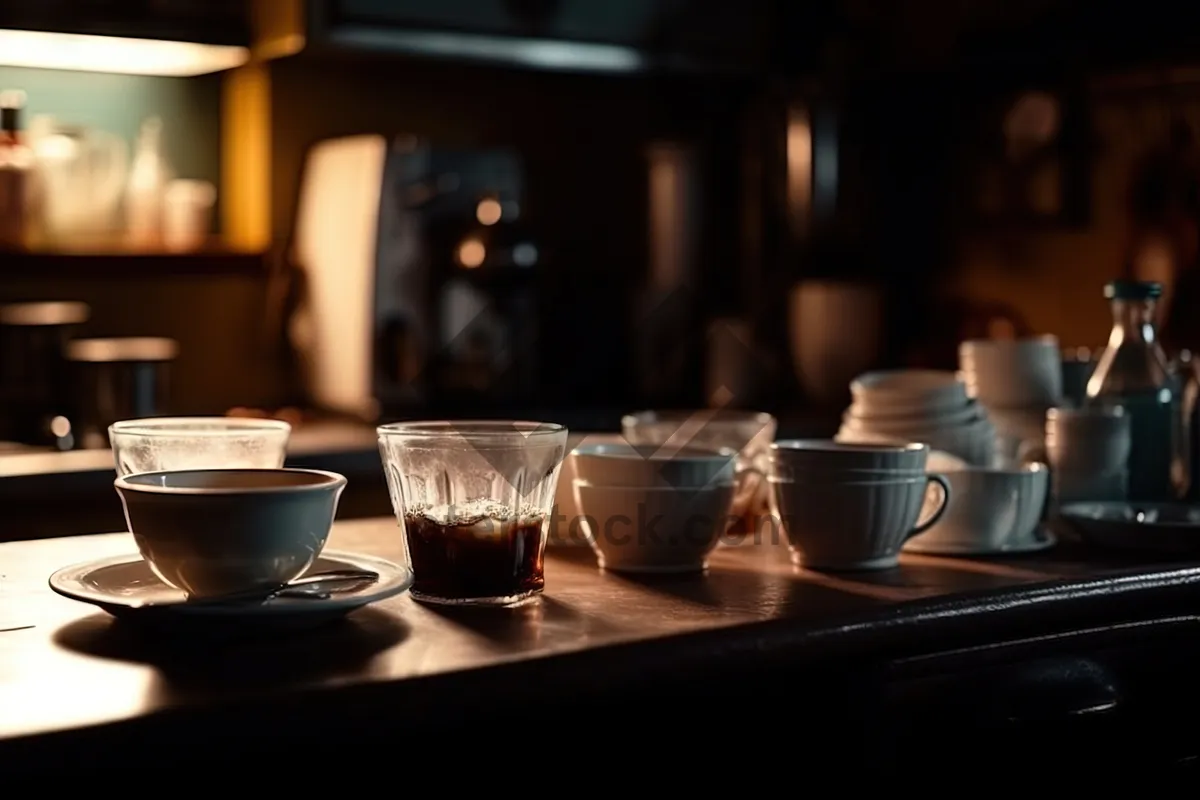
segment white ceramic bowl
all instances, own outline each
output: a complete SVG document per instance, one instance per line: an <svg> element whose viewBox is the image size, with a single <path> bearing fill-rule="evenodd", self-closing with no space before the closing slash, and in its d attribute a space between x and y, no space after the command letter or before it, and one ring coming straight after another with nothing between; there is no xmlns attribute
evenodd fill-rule
<svg viewBox="0 0 1200 800"><path fill-rule="evenodd" d="M142 556L161 580L195 598L211 597L283 584L300 576L314 562L326 543L346 478L336 473L293 469L220 469L142 473L116 478L115 486L124 506L126 520Z"/></svg>
<svg viewBox="0 0 1200 800"><path fill-rule="evenodd" d="M617 572L644 573L683 573L703 571L706 567L708 557L730 525L734 488L732 484L715 484L696 489L595 486L577 479L574 483L576 503L582 516L584 532L596 555L601 568Z"/></svg>

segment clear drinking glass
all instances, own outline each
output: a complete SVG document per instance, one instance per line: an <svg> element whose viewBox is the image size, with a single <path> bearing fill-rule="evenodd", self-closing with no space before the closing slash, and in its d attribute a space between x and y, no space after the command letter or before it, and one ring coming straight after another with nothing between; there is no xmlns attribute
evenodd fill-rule
<svg viewBox="0 0 1200 800"><path fill-rule="evenodd" d="M627 442L637 448L651 447L664 456L685 447L711 449L729 448L739 452L738 470L748 476L734 499L731 516L737 520L729 532L735 534L746 534L756 530L760 519L770 515L770 487L762 477L769 471L769 449L775 438L778 423L773 416L764 412L720 409L703 409L687 411L643 411L627 415L622 420L622 432Z"/></svg>
<svg viewBox="0 0 1200 800"><path fill-rule="evenodd" d="M260 469L281 468L284 463L291 425L279 420L251 419L218 417L170 418L164 417L122 421L109 426L109 434L118 476L145 472L240 468Z"/></svg>
<svg viewBox="0 0 1200 800"><path fill-rule="evenodd" d="M543 557L561 464L566 454L567 428L557 424L513 421L399 422L378 427L380 449L393 507L404 532L415 580L411 595L418 600L451 605L514 605L535 598L545 586Z"/></svg>

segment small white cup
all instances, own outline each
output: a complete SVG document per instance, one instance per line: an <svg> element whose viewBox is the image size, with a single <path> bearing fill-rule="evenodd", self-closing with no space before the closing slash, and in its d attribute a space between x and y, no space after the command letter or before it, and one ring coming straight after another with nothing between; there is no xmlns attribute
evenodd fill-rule
<svg viewBox="0 0 1200 800"><path fill-rule="evenodd" d="M1100 473L1110 473L1125 468L1131 451L1131 418L1119 407L1085 407L1081 408L1051 408L1046 413L1046 452L1049 463L1057 468Z"/></svg>
<svg viewBox="0 0 1200 800"><path fill-rule="evenodd" d="M945 472L944 476L950 485L952 498L945 514L928 531L908 542L913 548L928 553L939 552L949 554L976 552L1000 552L1029 543L1035 533L1044 513L1050 484L1048 468L1041 464L1030 464L1012 469L971 468Z"/></svg>

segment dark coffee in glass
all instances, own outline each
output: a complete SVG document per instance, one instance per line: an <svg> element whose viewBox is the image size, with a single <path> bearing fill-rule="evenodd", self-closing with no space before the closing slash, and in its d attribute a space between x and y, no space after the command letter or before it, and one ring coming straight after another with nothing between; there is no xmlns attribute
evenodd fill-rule
<svg viewBox="0 0 1200 800"><path fill-rule="evenodd" d="M515 515L502 510L488 515L427 515L423 513L409 513L404 516L404 527L415 579L412 591L416 598L435 598L442 602L460 601L466 603L488 598L518 598L540 592L544 586L544 517Z"/></svg>

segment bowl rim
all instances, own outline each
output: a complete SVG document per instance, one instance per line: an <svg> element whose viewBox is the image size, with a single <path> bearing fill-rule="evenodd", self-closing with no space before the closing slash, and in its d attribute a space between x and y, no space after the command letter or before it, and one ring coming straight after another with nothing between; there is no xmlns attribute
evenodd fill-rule
<svg viewBox="0 0 1200 800"><path fill-rule="evenodd" d="M729 447L687 447L661 452L663 446L659 446L660 450L649 454L643 453L637 446L627 443L609 442L611 443L598 442L580 444L570 451L569 455L616 461L643 461L652 463L677 461L701 464L712 462L727 463L739 457L739 451ZM627 452L598 452L608 448L620 448Z"/></svg>
<svg viewBox="0 0 1200 800"><path fill-rule="evenodd" d="M919 442L889 442L881 440L876 442L840 442L833 439L816 439L793 438L779 440L771 444L770 451L776 453L851 453L864 454L868 453L891 454L915 454L932 450L929 445Z"/></svg>
<svg viewBox="0 0 1200 800"><path fill-rule="evenodd" d="M631 486L597 483L581 478L572 478L572 488L579 488L593 490L616 491L634 493L658 493L673 492L698 493L718 490L725 491L736 491L737 485L731 481L716 481L700 486L653 486L635 485Z"/></svg>
<svg viewBox="0 0 1200 800"><path fill-rule="evenodd" d="M109 427L110 437L121 435L132 436L150 436L166 438L212 438L233 436L256 432L290 434L292 426L284 420L256 418L216 416L191 416L187 417L150 417L114 422Z"/></svg>
<svg viewBox="0 0 1200 800"><path fill-rule="evenodd" d="M164 470L132 474L117 477L113 486L119 491L168 496L212 496L286 494L320 491L343 487L349 482L346 477L338 473L322 470L294 468L212 468L214 469ZM270 486L245 486L189 487L157 485L139 481L167 476L206 474L232 474L260 473L283 474L301 474L321 478L310 483Z"/></svg>
<svg viewBox="0 0 1200 800"><path fill-rule="evenodd" d="M776 417L768 412L728 408L712 409L645 409L625 414L621 419L622 430L641 424L686 423L698 418L706 425L710 424L721 425L756 423L765 426L778 423Z"/></svg>

